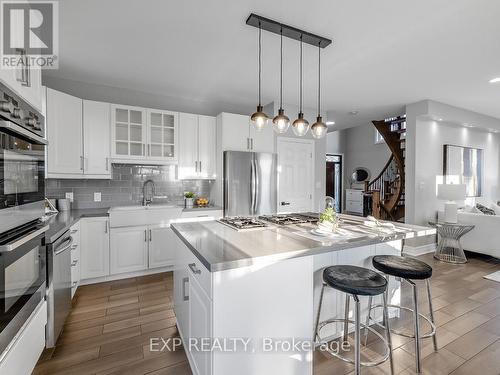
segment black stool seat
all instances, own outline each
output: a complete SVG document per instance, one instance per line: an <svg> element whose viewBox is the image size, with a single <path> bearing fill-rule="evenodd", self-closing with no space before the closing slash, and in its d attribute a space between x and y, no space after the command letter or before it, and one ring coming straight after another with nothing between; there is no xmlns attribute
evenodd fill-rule
<svg viewBox="0 0 500 375"><path fill-rule="evenodd" d="M432 275L432 267L422 261L409 257L386 255L381 255L379 256L374 256L372 262L374 267L378 270L388 275L399 277L406 279L414 279L421 280L430 278Z"/></svg>
<svg viewBox="0 0 500 375"><path fill-rule="evenodd" d="M333 288L349 294L357 295L374 296L384 293L387 287L387 280L378 273L366 268L347 265L338 265L327 267L323 273L323 279L326 284Z"/></svg>

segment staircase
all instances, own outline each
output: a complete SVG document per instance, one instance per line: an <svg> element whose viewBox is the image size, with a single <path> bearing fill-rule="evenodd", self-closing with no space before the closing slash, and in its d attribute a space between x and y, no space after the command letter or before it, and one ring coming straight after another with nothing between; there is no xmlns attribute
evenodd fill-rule
<svg viewBox="0 0 500 375"><path fill-rule="evenodd" d="M377 218L386 220L397 221L404 221L405 209L405 157L406 115L405 115L372 122L385 141L391 152L391 156L378 176L371 181L365 183L365 192L372 196L371 214Z"/></svg>

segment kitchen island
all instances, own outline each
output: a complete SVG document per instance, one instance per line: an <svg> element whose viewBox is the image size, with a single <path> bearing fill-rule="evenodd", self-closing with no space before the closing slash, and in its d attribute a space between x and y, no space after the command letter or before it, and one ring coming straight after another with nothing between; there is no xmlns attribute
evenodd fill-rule
<svg viewBox="0 0 500 375"><path fill-rule="evenodd" d="M315 225L309 223L285 226L270 225L264 228L238 231L217 221L172 224L172 228L177 237L174 276L174 305L178 327L189 361L194 374L312 374L313 332L322 281L322 268L336 264L346 264L371 267L371 256L385 254L401 254L404 239L435 234L435 229L396 223L394 227L365 225L363 218L343 215L339 233L326 238L309 233ZM345 295L329 289L325 295L321 320L343 315ZM399 302L399 283L391 279L389 286L389 296L392 303ZM331 326L322 331L323 336L334 338L342 333L341 327Z"/></svg>

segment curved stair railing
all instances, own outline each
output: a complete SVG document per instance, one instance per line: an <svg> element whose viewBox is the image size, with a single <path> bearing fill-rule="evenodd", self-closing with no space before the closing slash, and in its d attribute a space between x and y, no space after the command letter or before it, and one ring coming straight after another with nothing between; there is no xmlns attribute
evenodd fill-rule
<svg viewBox="0 0 500 375"><path fill-rule="evenodd" d="M399 221L404 219L405 209L405 146L406 124L406 116L398 116L400 117L391 118L380 121L374 121L372 122L383 138L391 152L391 156L382 170L379 175L369 182L365 183L365 192L371 194L372 198L372 215L378 218L395 221Z"/></svg>

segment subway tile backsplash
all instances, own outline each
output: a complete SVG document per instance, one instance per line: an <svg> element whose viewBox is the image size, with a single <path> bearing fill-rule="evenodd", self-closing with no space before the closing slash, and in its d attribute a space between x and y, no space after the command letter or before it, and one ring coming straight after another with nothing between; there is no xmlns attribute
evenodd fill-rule
<svg viewBox="0 0 500 375"><path fill-rule="evenodd" d="M137 165L114 164L112 168L112 180L80 179L46 179L46 194L48 198L64 198L66 192L72 192L74 199L72 207L78 209L106 207L140 204L142 203L142 191L143 183L150 178L155 184L156 196L155 201L183 205L183 193L190 190L199 196L209 197L213 181L203 180L176 180L176 165L155 166ZM94 202L94 192L101 192L101 202Z"/></svg>

